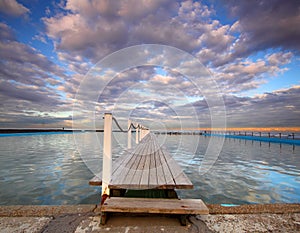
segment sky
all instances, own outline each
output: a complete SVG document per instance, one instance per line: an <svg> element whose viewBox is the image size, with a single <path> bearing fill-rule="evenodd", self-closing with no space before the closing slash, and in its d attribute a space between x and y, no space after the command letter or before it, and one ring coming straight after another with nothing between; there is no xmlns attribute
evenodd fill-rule
<svg viewBox="0 0 300 233"><path fill-rule="evenodd" d="M300 127L300 25L300 1L296 0L225 1L209 0L202 1L146 0L137 1L131 0L122 1L94 0L53 0L49 1L27 0L0 0L0 103L1 109L0 128L72 128L101 128L103 123L102 117L105 112L112 112L125 128L128 118L138 121L153 129L204 128L214 126L224 126L223 116L227 128L269 128L276 129ZM178 70L172 66L179 55L188 54L197 60L195 65L181 56ZM117 66L115 62L119 64L135 63L113 76ZM126 57L119 54L133 45L140 49L136 54L129 49ZM176 55L170 55L167 50L176 48L180 53ZM211 125L212 119L222 118L220 124ZM164 47L156 50L147 45L159 45ZM143 57L147 58L144 63L139 62ZM107 61L105 68L103 61Z"/></svg>

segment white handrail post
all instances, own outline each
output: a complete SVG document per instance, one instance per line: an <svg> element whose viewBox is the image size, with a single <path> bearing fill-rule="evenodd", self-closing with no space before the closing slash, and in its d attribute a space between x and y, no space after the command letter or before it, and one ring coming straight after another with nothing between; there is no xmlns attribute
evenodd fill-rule
<svg viewBox="0 0 300 233"><path fill-rule="evenodd" d="M128 149L131 149L131 120L128 120Z"/></svg>
<svg viewBox="0 0 300 233"><path fill-rule="evenodd" d="M139 142L139 127L138 129L139 125L137 123L136 125L136 144L140 143Z"/></svg>
<svg viewBox="0 0 300 233"><path fill-rule="evenodd" d="M111 179L112 165L112 114L110 113L105 113L104 116L104 134L103 153L103 159L102 178L102 196L105 194L109 195L110 193L108 186Z"/></svg>
<svg viewBox="0 0 300 233"><path fill-rule="evenodd" d="M141 139L141 136L142 128L139 128L138 140L140 143ZM140 127L142 127L141 125Z"/></svg>
<svg viewBox="0 0 300 233"><path fill-rule="evenodd" d="M141 141L143 139L145 135L145 131L143 127L141 130Z"/></svg>

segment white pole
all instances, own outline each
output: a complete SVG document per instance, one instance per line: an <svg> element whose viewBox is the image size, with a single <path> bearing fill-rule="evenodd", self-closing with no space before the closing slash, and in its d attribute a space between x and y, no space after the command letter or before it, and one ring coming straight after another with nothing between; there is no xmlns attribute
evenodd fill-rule
<svg viewBox="0 0 300 233"><path fill-rule="evenodd" d="M141 132L141 139L140 139L141 141L144 137L145 135L145 131L142 127Z"/></svg>
<svg viewBox="0 0 300 233"><path fill-rule="evenodd" d="M104 116L104 134L103 153L103 159L102 178L102 196L105 194L109 195L110 194L108 186L111 179L112 165L112 139L111 141L112 133L112 114L110 113L105 113Z"/></svg>
<svg viewBox="0 0 300 233"><path fill-rule="evenodd" d="M140 127L139 129L138 133L139 131L138 138L139 143L141 140L141 135L142 129ZM142 126L141 125L141 127L142 127Z"/></svg>
<svg viewBox="0 0 300 233"><path fill-rule="evenodd" d="M131 127L130 129L131 125L131 120L128 120L128 149L131 149Z"/></svg>
<svg viewBox="0 0 300 233"><path fill-rule="evenodd" d="M136 144L140 143L139 142L139 128L138 130L139 125L137 123L136 125Z"/></svg>

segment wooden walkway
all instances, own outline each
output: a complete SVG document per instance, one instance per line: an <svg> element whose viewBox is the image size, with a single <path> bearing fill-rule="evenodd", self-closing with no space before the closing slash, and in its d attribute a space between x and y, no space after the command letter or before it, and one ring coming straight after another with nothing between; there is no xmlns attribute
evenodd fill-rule
<svg viewBox="0 0 300 233"><path fill-rule="evenodd" d="M112 176L108 186L111 189L192 189L193 185L177 163L170 155L167 150L163 149L159 144L154 134L148 133L136 147L131 154L126 154L114 161L112 165ZM102 175L100 174L89 181L90 185L101 185L102 183L101 179Z"/></svg>
<svg viewBox="0 0 300 233"><path fill-rule="evenodd" d="M200 199L178 199L175 189L192 189L193 185L177 163L163 147L159 144L155 135L150 133L148 129L143 129L143 126L136 126L136 142L140 140L142 134L142 139L132 152L121 156L116 161L112 161L111 146L111 133L112 129L111 125L113 120L117 123L110 113L104 114L104 143L103 154L105 154L103 161L103 169L104 173L94 177L89 183L92 185L102 185L101 218L101 223L105 224L108 215L112 212L143 213L175 214L180 216L181 223L186 226L188 214L208 214L208 209ZM165 193L167 198L162 199L158 198L146 198L140 197L134 198L129 195L125 197L125 193L133 190L145 190L149 194L150 192ZM131 148L131 129L132 123L128 120L128 148ZM102 184L101 177L110 181ZM165 191L153 191L148 189L159 189Z"/></svg>

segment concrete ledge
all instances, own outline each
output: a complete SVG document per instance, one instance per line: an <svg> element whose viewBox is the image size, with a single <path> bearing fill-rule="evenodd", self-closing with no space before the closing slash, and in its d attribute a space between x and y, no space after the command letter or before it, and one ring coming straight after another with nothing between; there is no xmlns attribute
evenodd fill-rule
<svg viewBox="0 0 300 233"><path fill-rule="evenodd" d="M244 232L300 232L300 204L269 204L265 205L244 205L232 207L226 207L218 205L207 205L211 214L207 215L198 215L189 217L189 221L187 226L180 226L178 219L157 215L132 217L125 214L121 214L112 217L106 226L100 226L100 207L95 205L39 206L0 206L0 232L12 232L21 233L26 232L39 233L68 232L84 232L88 233L97 232L119 232L123 233L132 232L173 232L184 233L197 232L202 229L200 232L235 232L239 233Z"/></svg>
<svg viewBox="0 0 300 233"><path fill-rule="evenodd" d="M0 206L0 217L42 217L58 215L65 214L70 214L83 213L94 212L97 206L95 205L71 205L53 206L25 205L17 205L13 206Z"/></svg>
<svg viewBox="0 0 300 233"><path fill-rule="evenodd" d="M300 204L253 204L245 205L233 206L227 207L215 204L206 204L209 209L209 213L212 214L251 214L270 213L275 214L294 213L300 213Z"/></svg>
<svg viewBox="0 0 300 233"><path fill-rule="evenodd" d="M51 216L65 214L69 214L84 213L93 212L100 213L100 206L94 205L73 205L51 206L25 205L15 205L13 206L0 206L0 217L38 217ZM227 207L216 204L206 204L209 210L209 214L251 214L270 213L274 214L295 213L300 213L300 203L298 204L256 204Z"/></svg>

